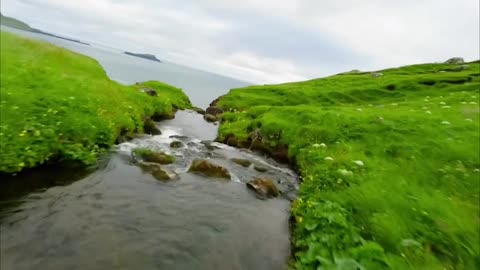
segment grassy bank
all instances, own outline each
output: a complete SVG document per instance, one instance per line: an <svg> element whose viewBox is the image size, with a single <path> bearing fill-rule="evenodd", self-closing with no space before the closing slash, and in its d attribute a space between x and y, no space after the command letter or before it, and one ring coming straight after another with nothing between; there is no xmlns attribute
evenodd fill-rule
<svg viewBox="0 0 480 270"><path fill-rule="evenodd" d="M58 160L79 161L85 164L93 164L99 155L110 148L120 134L128 137L137 132L142 132L144 121L153 116L158 119L171 117L176 109L183 109L191 106L188 98L181 90L165 84L153 81L131 86L123 86L109 79L103 69L95 60L49 44L23 38L1 31L0 137L1 158L0 163L0 172L9 173L18 172L25 168L31 168L53 159ZM156 90L159 96L153 97L139 91L146 87Z"/></svg>
<svg viewBox="0 0 480 270"><path fill-rule="evenodd" d="M292 205L292 233L294 253L291 266L297 269L477 269L480 265L479 229L480 157L479 113L480 65L477 61L466 65L426 64L384 70L377 74L354 72L303 82L250 87L232 90L217 103L228 112L223 114L218 140L235 145L260 149L276 154L288 147L288 159L297 166L302 178L299 197Z"/></svg>

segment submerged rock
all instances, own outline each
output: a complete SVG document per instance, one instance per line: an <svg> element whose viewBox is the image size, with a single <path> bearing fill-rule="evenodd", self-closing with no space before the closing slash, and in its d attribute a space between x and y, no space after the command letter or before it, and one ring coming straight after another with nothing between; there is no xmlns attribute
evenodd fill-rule
<svg viewBox="0 0 480 270"><path fill-rule="evenodd" d="M206 114L205 113L204 118L207 122L214 122L218 121L218 118L215 116L210 114Z"/></svg>
<svg viewBox="0 0 480 270"><path fill-rule="evenodd" d="M191 109L199 114L204 115L206 113L205 110L201 109L203 108L196 107L194 107Z"/></svg>
<svg viewBox="0 0 480 270"><path fill-rule="evenodd" d="M201 144L205 145L205 146L208 150L212 151L216 149L218 149L218 147L212 145L213 141L203 140L205 141L201 141Z"/></svg>
<svg viewBox="0 0 480 270"><path fill-rule="evenodd" d="M184 146L184 144L182 142L178 141L173 141L170 143L170 147L173 148L180 148Z"/></svg>
<svg viewBox="0 0 480 270"><path fill-rule="evenodd" d="M160 164L145 162L140 162L139 165L143 172L151 174L154 178L160 181L166 181L173 180L176 178L176 174L171 172L168 172L159 165Z"/></svg>
<svg viewBox="0 0 480 270"><path fill-rule="evenodd" d="M244 167L249 167L252 163L252 162L246 159L232 158L231 161L235 163Z"/></svg>
<svg viewBox="0 0 480 270"><path fill-rule="evenodd" d="M464 59L460 57L454 57L449 59L444 63L449 64L460 64L464 63Z"/></svg>
<svg viewBox="0 0 480 270"><path fill-rule="evenodd" d="M264 166L257 164L255 164L254 167L255 170L259 172L267 172L268 170L268 168Z"/></svg>
<svg viewBox="0 0 480 270"><path fill-rule="evenodd" d="M144 123L144 133L152 135L160 135L161 133L161 131L156 127L155 122L151 119L146 119Z"/></svg>
<svg viewBox="0 0 480 270"><path fill-rule="evenodd" d="M169 136L169 138L176 139L184 140L189 138L189 137L181 135L173 135Z"/></svg>
<svg viewBox="0 0 480 270"><path fill-rule="evenodd" d="M231 175L227 169L218 165L214 164L207 160L201 159L195 159L192 163L188 171L189 172L198 174L210 177L213 177L225 179L231 179Z"/></svg>
<svg viewBox="0 0 480 270"><path fill-rule="evenodd" d="M174 163L175 159L174 157L162 152L155 152L149 149L145 148L136 148L132 153L132 155L135 161L139 162L140 161L148 162L162 164L169 164Z"/></svg>
<svg viewBox="0 0 480 270"><path fill-rule="evenodd" d="M271 179L263 178L256 178L246 183L246 184L248 188L254 191L259 195L265 198L269 198L278 196L279 194L279 190Z"/></svg>

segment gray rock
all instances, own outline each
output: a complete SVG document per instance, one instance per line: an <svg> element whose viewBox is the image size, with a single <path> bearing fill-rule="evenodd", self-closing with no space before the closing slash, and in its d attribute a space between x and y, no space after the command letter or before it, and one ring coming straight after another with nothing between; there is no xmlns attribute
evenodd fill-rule
<svg viewBox="0 0 480 270"><path fill-rule="evenodd" d="M447 64L460 64L464 63L464 59L460 57L455 57L451 58L444 62Z"/></svg>
<svg viewBox="0 0 480 270"><path fill-rule="evenodd" d="M150 96L154 97L158 96L158 94L154 89L148 88L143 88L139 89L139 91L145 93Z"/></svg>
<svg viewBox="0 0 480 270"><path fill-rule="evenodd" d="M170 147L173 148L180 148L184 146L184 144L182 142L178 141L173 141L170 143Z"/></svg>

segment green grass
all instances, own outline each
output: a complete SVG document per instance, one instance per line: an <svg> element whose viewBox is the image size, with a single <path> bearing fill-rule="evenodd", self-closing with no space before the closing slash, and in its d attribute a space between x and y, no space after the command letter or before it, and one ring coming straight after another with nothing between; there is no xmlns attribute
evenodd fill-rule
<svg viewBox="0 0 480 270"><path fill-rule="evenodd" d="M479 122L480 63L472 62L465 71L459 65L431 64L409 66L381 71L384 75L375 79L370 73L347 73L309 81L276 85L256 86L231 90L218 104L230 112L223 114L218 140L224 140L233 133L238 140L245 141L254 133L260 134L267 149L273 149L280 145L288 145L289 158L297 166L302 178L299 197L292 205L292 243L294 251L291 267L297 269L478 269L480 265L480 219L479 214L480 172L480 127ZM357 165L354 161L362 161L364 166Z"/></svg>
<svg viewBox="0 0 480 270"><path fill-rule="evenodd" d="M187 96L180 89L158 82L145 82L140 85L124 86L109 79L105 72L95 60L49 44L22 38L2 31L1 35L0 134L0 145L1 151L0 172L13 173L37 166L49 160L78 161L85 164L93 164L101 153L107 151L119 135L131 135L136 132L142 132L144 120L152 116L158 118L171 116L176 109L187 108L191 106ZM138 91L143 87L156 89L159 97L152 97Z"/></svg>

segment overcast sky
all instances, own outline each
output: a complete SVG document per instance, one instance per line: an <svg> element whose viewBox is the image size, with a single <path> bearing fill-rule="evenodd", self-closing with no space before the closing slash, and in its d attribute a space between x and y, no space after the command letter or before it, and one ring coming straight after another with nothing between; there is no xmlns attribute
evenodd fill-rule
<svg viewBox="0 0 480 270"><path fill-rule="evenodd" d="M253 82L270 83L293 81L314 78L354 69L370 70L416 63L444 61L453 56L460 56L468 60L479 59L479 0L291 0L134 0L1 0L1 10L3 14L23 20L35 28L84 40L109 45L118 49L155 54L161 59Z"/></svg>

